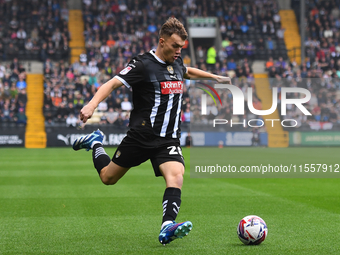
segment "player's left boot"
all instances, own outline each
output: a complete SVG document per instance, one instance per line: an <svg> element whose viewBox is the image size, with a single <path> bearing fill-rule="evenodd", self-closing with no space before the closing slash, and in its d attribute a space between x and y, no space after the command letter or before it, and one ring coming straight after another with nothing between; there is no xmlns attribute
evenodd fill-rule
<svg viewBox="0 0 340 255"><path fill-rule="evenodd" d="M160 231L159 238L159 242L164 245L169 243L174 240L178 238L183 238L183 237L188 235L191 230L193 225L192 224L190 221L186 221L181 223L176 223L174 220L173 223L171 223L163 227L164 228Z"/></svg>
<svg viewBox="0 0 340 255"><path fill-rule="evenodd" d="M72 146L74 150L86 149L88 152L92 147L91 148L92 144L95 141L102 143L104 136L103 132L98 129L92 133L88 135L82 136L78 138L74 141L73 146Z"/></svg>

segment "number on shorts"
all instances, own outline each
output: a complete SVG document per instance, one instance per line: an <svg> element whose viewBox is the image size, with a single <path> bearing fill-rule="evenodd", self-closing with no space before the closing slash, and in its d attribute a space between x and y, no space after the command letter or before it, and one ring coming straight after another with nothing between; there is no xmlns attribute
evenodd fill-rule
<svg viewBox="0 0 340 255"><path fill-rule="evenodd" d="M182 151L180 147L178 146L179 147L174 146L170 146L166 148L169 149L170 149L169 154L170 155L176 155L180 154L182 157ZM177 152L176 150L177 148Z"/></svg>
<svg viewBox="0 0 340 255"><path fill-rule="evenodd" d="M176 146L170 146L166 148L169 149L170 149L169 154L170 155L177 155L178 153L176 150Z"/></svg>

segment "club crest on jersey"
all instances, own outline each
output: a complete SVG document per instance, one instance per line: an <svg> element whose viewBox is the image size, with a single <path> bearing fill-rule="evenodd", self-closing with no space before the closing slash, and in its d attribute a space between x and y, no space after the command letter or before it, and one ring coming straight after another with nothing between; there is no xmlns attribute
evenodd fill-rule
<svg viewBox="0 0 340 255"><path fill-rule="evenodd" d="M120 157L121 153L119 150L118 150L115 156L116 158Z"/></svg>
<svg viewBox="0 0 340 255"><path fill-rule="evenodd" d="M121 75L125 75L133 68L129 66L127 67L120 72Z"/></svg>
<svg viewBox="0 0 340 255"><path fill-rule="evenodd" d="M174 74L174 70L172 66L170 65L166 67L168 68L167 69L170 74Z"/></svg>

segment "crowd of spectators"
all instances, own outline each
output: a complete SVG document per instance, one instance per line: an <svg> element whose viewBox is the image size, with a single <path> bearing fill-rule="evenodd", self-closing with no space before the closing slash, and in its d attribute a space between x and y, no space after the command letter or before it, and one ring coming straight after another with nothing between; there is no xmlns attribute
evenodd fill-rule
<svg viewBox="0 0 340 255"><path fill-rule="evenodd" d="M330 1L327 7L317 6L318 12L312 7L307 21L331 27L333 34L318 31L316 37L307 32L307 61L300 66L294 61L288 63L282 51L283 35L276 0L238 1L218 1L196 0L164 2L147 0L121 1L83 0L84 34L86 43L84 51L77 62L70 64L61 57L57 62L53 54L42 54L39 50L39 55L44 62L45 88L44 112L47 125L65 124L72 127L78 127L80 123L77 117L79 110L87 103L102 84L121 71L134 55L148 51L157 46L158 32L162 23L170 16L175 16L185 24L187 16L198 17L217 16L223 40L220 50L210 47L199 46L195 49L196 67L211 72L232 77L234 83L246 94L248 86L253 88L253 100L255 108L261 109L261 102L256 95L253 72L251 67L253 58L273 56L266 64L273 86L287 86L288 80L291 86L307 87L312 93L312 102L317 102L318 107L310 108L315 121L335 121L334 117L337 113L337 97L339 65L337 46L337 22L339 17L334 9L339 1ZM41 4L36 7L30 7L30 1L24 1L25 10L35 13L33 23L39 26L27 26L18 19L18 14L7 17L9 24L14 18L18 21L18 33L33 27L31 32L39 30L38 39L43 39L42 45L54 42L58 34L68 42L69 37L67 27L68 14L65 1L51 1L35 0ZM189 124L191 116L194 123L208 123L213 118L232 119L236 122L243 118L248 119L253 117L246 106L245 116L238 117L232 114L232 96L226 91L220 93L222 105L208 102L208 115L202 117L199 108L202 90L191 87L192 81L184 87L182 118L183 124ZM100 104L92 122L99 124L113 124L119 127L126 127L132 106L131 91L124 86L110 94L108 99ZM296 108L288 109L288 117L294 116L301 119L301 125L312 120L296 113ZM192 66L189 50L190 45L186 45L182 52L184 64ZM15 0L1 6L3 12L10 8L14 11L17 4ZM11 30L1 29L1 33L6 34ZM328 24L321 15L329 19ZM5 39L1 37L3 47ZM38 37L31 36L31 41ZM214 61L208 61L211 56ZM6 53L3 58L9 57Z"/></svg>
<svg viewBox="0 0 340 255"><path fill-rule="evenodd" d="M17 58L14 58L12 62L6 65L0 64L0 126L25 126L26 124L27 118L25 113L26 109L27 98L26 91L26 73L24 68L19 62Z"/></svg>
<svg viewBox="0 0 340 255"><path fill-rule="evenodd" d="M276 54L266 54L270 58L266 63L266 68L270 78L271 87L278 87L279 96L278 103L278 109L280 112L280 93L282 87L300 87L308 89L311 93L311 100L305 106L312 115L307 116L299 109L294 105L288 105L287 116L279 116L283 119L295 119L299 128L307 130L331 129L340 123L340 46L339 42L340 14L340 1L336 0L328 1L320 1L314 0L308 2L307 15L305 26L307 38L305 43L306 49L306 60L299 66L295 59L287 60L284 51L280 51ZM235 77L241 77L237 70L241 67L246 74L244 78L252 77L252 73L248 71L247 67L238 65L232 56L235 55L237 60L242 56L246 56L246 59L252 59L247 47L240 55L240 45L245 46L242 41L236 48L236 53L228 54L228 47L222 47L220 52L216 52L216 65L211 70L218 73L220 67L223 71L227 69L231 77L230 70L236 70ZM284 31L279 24L280 18L276 11L275 2L269 1L266 3L273 8L272 17L272 22L270 19L261 21L261 31L256 32L271 31L265 28L265 24L278 22L276 27L271 26L272 30L271 33L276 35L276 41L272 42L273 49L277 49L277 42L282 44L283 34ZM206 54L200 46L196 52L198 58L204 67L204 55L209 56L209 49ZM272 36L264 36L259 33L261 37L259 40L263 43L263 37L266 41L265 46L268 51L268 42L270 42ZM295 94L287 94L289 98L303 97L303 95ZM222 46L230 45L228 36L225 37L228 39L223 41ZM255 91L253 102L259 102ZM248 112L244 117L249 119L252 115ZM257 53L264 47L256 47ZM223 118L223 115L219 115L219 109L215 115ZM211 64L207 64L208 69L212 67ZM228 33L235 34L234 30ZM236 85L239 78L234 81ZM295 121L290 124L295 126ZM253 87L251 83L247 85ZM215 107L212 102L211 107ZM242 64L242 60L238 62ZM218 106L217 109L222 108Z"/></svg>
<svg viewBox="0 0 340 255"><path fill-rule="evenodd" d="M162 23L170 16L174 15L185 25L187 16L198 16L202 17L217 16L221 25L221 31L224 38L222 45L222 49L215 58L215 63L207 64L206 48L197 47L196 67L219 74L234 77L240 81L240 85L244 90L249 85L254 88L251 61L253 55L250 51L256 52L250 41L245 44L252 49L239 47L235 54L228 47L237 45L239 36L243 34L247 35L249 31L253 31L252 36L264 22L275 23L274 30L279 24L279 17L277 17L277 7L275 1L242 1L242 4L234 1L210 2L203 0L181 2L181 1L166 2L162 1L109 1L83 0L83 13L85 28L84 34L86 43L86 51L80 55L79 61L68 67L59 68L58 74L55 69L52 80L48 79L51 75L51 67L44 73L47 74L45 90L47 97L52 94L51 99L45 99L50 102L44 111L54 118L46 118L48 123L63 123L70 113L63 114L57 114L61 107L52 102L62 102L61 105L68 105L73 100L73 109L78 109L90 99L101 84L121 71L133 56L156 48L158 40L158 31ZM114 92L107 101L108 106L98 110L100 117L99 123L112 123L113 119L106 116L107 110L112 108L116 119L121 115L123 120L119 122L126 124L131 107L131 92L124 87ZM189 123L191 109L189 97L190 84L188 82L184 92L184 102L182 114L183 123ZM191 65L188 44L182 51L183 60L185 65ZM55 78L59 76L68 81L63 85ZM263 28L262 35L266 36L273 32ZM130 105L128 109L124 109L125 102ZM57 94L58 100L53 99ZM218 109L224 113L225 109ZM244 29L239 31L238 26ZM223 29L224 24L228 25ZM249 25L249 29L244 28ZM74 100L76 96L77 104ZM228 102L227 107L231 106Z"/></svg>
<svg viewBox="0 0 340 255"><path fill-rule="evenodd" d="M219 21L222 39L222 44L219 50L213 46L206 49L202 46L198 46L195 51L196 55L196 67L211 72L222 75L227 75L233 79L232 84L237 86L244 92L246 102L248 87L252 87L253 99L253 104L256 109L261 109L261 102L256 93L252 65L253 59L263 59L269 56L281 56L288 57L283 39L284 28L282 29L278 10L277 1L260 1L227 1L211 3L206 9L208 15L216 16ZM228 90L219 92L223 104L216 104L211 100L207 107L207 116L202 116L200 109L202 91L195 89L190 93L192 105L191 108L193 116L192 120L194 124L208 123L211 127L212 120L217 118L228 120L228 125L225 125L224 129L232 128L229 122L239 123L246 119L252 119L255 117L246 106L244 116L232 115L233 111L233 102L232 95ZM234 129L241 126L234 125Z"/></svg>
<svg viewBox="0 0 340 255"><path fill-rule="evenodd" d="M1 18L0 25L0 61L10 61L15 58L19 58L19 60L34 60L45 61L47 57L56 60L67 59L69 55L69 43L70 37L68 29L68 17L69 11L67 7L67 0L13 0L9 1L0 1L0 14Z"/></svg>
<svg viewBox="0 0 340 255"><path fill-rule="evenodd" d="M278 12L279 10L278 5L276 0L270 0L266 1L260 0L255 1L223 1L216 3L217 7L217 10L213 16L217 17L219 21L221 34L223 40L221 49L218 53L218 57L222 63L226 58L241 59L245 57L251 59L267 59L267 56L277 57L279 55L286 57L287 56L285 45L283 40L284 30L281 26L281 18Z"/></svg>
<svg viewBox="0 0 340 255"><path fill-rule="evenodd" d="M174 15L185 24L187 15L198 15L202 16L215 15L216 11L222 8L225 15L218 18L228 19L228 8L217 1L216 6L204 0L200 1L187 1L183 6L183 2L175 1L170 3L158 1L113 1L113 5L106 1L83 1L86 50L79 56L79 61L69 66L62 61L53 66L49 58L44 64L45 82L45 103L44 109L47 125L54 125L58 123L65 123L68 117L73 118L72 126L79 126L74 117L82 106L90 100L98 88L106 81L121 71L133 56L156 48L158 40L158 31L161 25L169 16ZM207 64L205 53L201 54L203 50L198 47L197 51L199 55L196 67L222 75L228 75L240 81L240 86L244 91L248 85L254 87L251 63L246 54L243 58L232 59L228 60L220 58L211 65ZM129 114L132 108L131 91L124 86L112 93L110 97L99 106L96 115L100 118L94 118L95 123L104 124L108 123L127 127ZM184 125L190 123L190 115L193 111L189 98L190 82L184 87L182 118ZM230 1L230 10L236 10L240 8L241 16L252 6L251 1L245 1L245 12L240 5ZM191 65L188 48L185 47L182 51L183 60L185 65ZM259 4L261 13L274 5L268 4ZM230 97L225 95L221 97L229 102L223 106L231 109ZM220 114L225 114L226 109L219 109Z"/></svg>
<svg viewBox="0 0 340 255"><path fill-rule="evenodd" d="M68 125L77 127L79 123L75 118L82 106L90 100L98 88L105 82L121 71L133 56L156 47L159 27L168 16L175 15L185 24L185 13L181 15L182 9L179 1L164 3L157 1L109 1L83 0L83 9L85 46L86 50L80 56L79 61L69 66L61 60L53 65L49 58L44 65L45 83L45 95L44 112L47 125L63 124L67 121ZM100 104L96 113L96 117L89 121L98 124L112 124L118 127L126 127L132 107L131 91L125 87L122 87L112 93L107 100Z"/></svg>
<svg viewBox="0 0 340 255"><path fill-rule="evenodd" d="M311 62L308 60L300 65L295 64L297 63L281 60L276 60L270 59L267 63L271 86L279 88L277 89L280 94L282 87L299 87L307 89L311 94L311 98L309 102L304 105L312 115L310 116L305 115L303 112L294 105L288 105L287 114L286 116L280 116L284 119L293 119L297 121L297 126L307 129L331 129L335 125L340 123L339 115L340 111L340 76L335 72L329 69L323 70L317 61ZM286 96L289 98L302 98L306 96L302 94L291 93ZM278 106L280 106L280 98L279 96ZM335 70L339 70L338 66Z"/></svg>
<svg viewBox="0 0 340 255"><path fill-rule="evenodd" d="M45 79L44 84L45 95L44 104L44 115L47 126L66 125L70 127L80 127L79 119L77 118L80 110L85 104L89 102L99 87L116 73L114 68L111 72L106 71L112 68L109 58L106 63L107 69L97 67L97 63L93 57L90 62L75 63L71 65L62 61L57 62L53 62L48 58L44 64L44 75ZM112 124L118 127L127 127L129 115L132 108L131 99L131 91L125 87L114 91L105 101L100 103L94 117L87 122L98 124ZM100 117L97 120L96 116Z"/></svg>
<svg viewBox="0 0 340 255"><path fill-rule="evenodd" d="M175 16L185 25L187 16L198 17L217 16L221 25L221 32L224 39L222 53L218 53L217 62L211 65L206 64L204 59L198 59L197 67L220 74L228 74L243 79L252 80L251 64L247 60L252 58L252 54L243 54L241 45L234 56L232 50L226 51L226 47L230 45L236 46L240 35L253 34L247 31L256 31L264 20L274 22L273 11L277 9L274 1L259 1L255 4L251 1L244 1L237 3L233 1L213 1L201 0L181 2L176 0L171 2L143 0L124 1L83 0L84 33L86 44L86 51L80 55L79 62L69 65L67 61L68 51L68 44L70 37L67 26L68 18L67 0L46 0L20 1L14 0L0 2L0 13L3 17L0 26L0 56L1 60L24 59L36 59L44 62L45 89L44 110L47 125L64 124L75 127L79 125L79 121L76 116L83 105L87 103L102 84L124 68L126 64L134 55L148 51L156 47L158 39L158 31L162 23L170 16ZM104 102L98 108L99 119L94 122L102 124L108 123L120 126L127 126L130 112L132 108L131 99L131 91L123 87L116 91ZM7 81L10 76L10 85L17 87L19 98L25 93L24 84L24 73L5 66L1 68L6 77L1 80L1 114L8 113L7 109L9 103L13 118L20 111L18 107L14 108L14 103L21 106L23 99L17 100L14 91L10 100L7 95L8 86ZM184 123L188 123L190 118L189 86L185 88L182 118ZM187 44L182 51L184 63L190 65L189 49ZM264 35L270 34L269 30L263 31ZM252 43L244 42L247 46ZM236 57L231 61L230 56ZM263 18L258 19L261 13Z"/></svg>
<svg viewBox="0 0 340 255"><path fill-rule="evenodd" d="M307 41L305 41L306 55L310 61L320 63L323 70L330 69L334 72L335 65L339 65L340 48L339 41L340 34L339 30L340 26L340 1L336 0L330 1L310 1L306 14L305 27Z"/></svg>

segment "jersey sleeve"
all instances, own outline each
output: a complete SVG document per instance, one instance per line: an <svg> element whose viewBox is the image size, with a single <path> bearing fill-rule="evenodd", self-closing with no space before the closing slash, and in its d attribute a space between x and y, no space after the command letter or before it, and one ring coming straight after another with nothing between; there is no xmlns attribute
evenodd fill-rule
<svg viewBox="0 0 340 255"><path fill-rule="evenodd" d="M142 62L135 58L129 62L129 63L120 73L113 77L121 81L125 86L129 88L134 86L136 84L140 83L144 78L144 67Z"/></svg>
<svg viewBox="0 0 340 255"><path fill-rule="evenodd" d="M184 71L183 75L185 75L187 72L187 67L183 65L183 73Z"/></svg>

